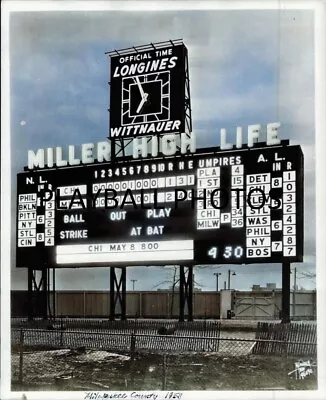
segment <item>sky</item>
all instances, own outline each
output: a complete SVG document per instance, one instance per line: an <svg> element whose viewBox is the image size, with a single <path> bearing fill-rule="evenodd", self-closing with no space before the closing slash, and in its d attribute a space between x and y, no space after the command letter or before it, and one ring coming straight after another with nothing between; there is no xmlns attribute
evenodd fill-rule
<svg viewBox="0 0 326 400"><path fill-rule="evenodd" d="M308 289L315 289L315 279L304 277L303 272L314 272L316 262L315 237L315 134L314 111L314 25L313 12L309 10L286 10L246 11L208 10L204 11L185 11L133 12L128 11L60 12L18 12L11 14L10 23L11 150L12 195L16 197L16 175L27 163L27 150L102 141L108 136L109 118L109 57L104 53L112 50L156 42L182 38L188 49L193 130L196 134L198 147L218 146L220 129L225 128L234 133L238 125L245 129L249 124L281 123L280 136L302 146L305 160L304 191L304 262L291 265L297 268L298 285ZM264 285L268 282L274 282L281 288L281 264L276 264L194 267L195 281L202 290L216 290L215 272L221 272L220 287L227 280L228 268L235 272L231 286L238 290L249 290L254 283ZM109 288L109 268L85 269L87 268L56 271L56 286L57 290L104 290ZM127 291L132 288L132 279L136 279L135 290L151 290L170 286L173 274L173 268L151 267L134 267L127 270ZM14 201L12 207L12 289L27 289L27 273L15 267L15 230L16 212Z"/></svg>

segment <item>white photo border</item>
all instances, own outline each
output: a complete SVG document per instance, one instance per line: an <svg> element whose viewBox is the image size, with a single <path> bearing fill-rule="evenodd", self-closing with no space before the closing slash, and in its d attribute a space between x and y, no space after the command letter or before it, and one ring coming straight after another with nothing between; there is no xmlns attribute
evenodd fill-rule
<svg viewBox="0 0 326 400"><path fill-rule="evenodd" d="M323 399L326 387L326 379L325 356L326 352L325 337L326 330L325 317L326 293L325 289L326 275L325 239L326 235L325 200L326 196L325 183L326 159L325 154L326 142L325 105L325 73L326 69L325 56L325 1L202 1L198 2L180 1L163 1L157 2L135 1L17 1L3 0L2 5L1 30L2 36L2 90L1 109L3 117L1 123L2 130L1 141L1 254L1 378L0 397L7 400L16 399L22 399L23 392L12 392L10 388L10 367L11 363L10 338L10 296L11 244L9 227L13 229L10 218L12 197L11 192L10 104L9 20L11 12L22 11L85 11L114 10L139 12L169 10L239 10L310 9L315 11L315 117L316 135L315 139L316 161L316 227L317 292L318 374L318 391L275 391L257 392L245 391L241 392L225 391L209 392L195 391L183 392L183 399L195 399L199 398L212 399L245 399L299 399L304 398L315 399ZM26 399L84 399L85 392L27 392Z"/></svg>

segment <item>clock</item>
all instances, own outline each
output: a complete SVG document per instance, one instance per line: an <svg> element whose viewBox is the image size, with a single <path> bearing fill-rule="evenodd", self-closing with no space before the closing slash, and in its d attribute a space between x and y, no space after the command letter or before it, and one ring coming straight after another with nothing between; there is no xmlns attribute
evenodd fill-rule
<svg viewBox="0 0 326 400"><path fill-rule="evenodd" d="M164 72L151 73L142 75L138 75L134 77L126 77L122 79L122 103L121 122L122 126L154 122L165 121L170 119L170 71L162 71Z"/></svg>

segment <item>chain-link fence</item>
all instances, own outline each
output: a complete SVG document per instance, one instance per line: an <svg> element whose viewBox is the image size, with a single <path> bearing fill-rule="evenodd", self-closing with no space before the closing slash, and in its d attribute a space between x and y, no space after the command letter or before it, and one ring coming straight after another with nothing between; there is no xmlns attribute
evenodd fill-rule
<svg viewBox="0 0 326 400"><path fill-rule="evenodd" d="M146 333L139 331L119 332L112 330L108 332L104 331L25 329L12 329L12 381L14 386L32 390L46 390L50 388L70 390L174 390L189 385L188 390L213 390L217 390L214 373L225 376L220 388L228 388L227 382L234 384L232 368L242 374L236 377L237 385L241 383L245 387L238 390L245 390L249 383L257 385L253 377L262 374L265 378L258 384L267 386L269 376L275 384L280 382L281 376L286 376L285 386L289 384L287 373L292 369L296 359L316 360L316 342L291 342L283 340L226 337L218 328L213 336L210 331L193 331L191 335L185 335L183 331L165 329L167 331ZM249 372L254 373L248 381L243 379ZM269 369L275 367L275 377L271 376Z"/></svg>

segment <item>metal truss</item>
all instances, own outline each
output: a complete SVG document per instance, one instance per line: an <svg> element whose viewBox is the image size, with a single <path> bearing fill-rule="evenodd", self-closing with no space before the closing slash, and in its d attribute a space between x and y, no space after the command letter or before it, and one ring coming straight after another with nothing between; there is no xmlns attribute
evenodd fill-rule
<svg viewBox="0 0 326 400"><path fill-rule="evenodd" d="M144 51L155 50L157 50L165 47L171 45L173 46L183 44L183 40L181 39L176 39L172 40L153 43L148 44L139 46L122 49L118 50L114 50L109 52L104 53L107 54L111 57L116 56L123 56L128 54L132 54Z"/></svg>
<svg viewBox="0 0 326 400"><path fill-rule="evenodd" d="M36 270L28 268L28 320L33 320L34 317L41 317L44 319L48 318L47 310L48 302L48 269Z"/></svg>
<svg viewBox="0 0 326 400"><path fill-rule="evenodd" d="M50 268L36 269L28 268L28 295L27 299L28 313L28 320L32 320L36 317L41 317L44 319L55 319L56 310L55 309L55 270L53 267L52 278L52 306L50 300L50 283L51 279Z"/></svg>
<svg viewBox="0 0 326 400"><path fill-rule="evenodd" d="M115 320L116 317L120 317L122 320L126 320L126 267L114 268L116 267L110 267L110 320ZM121 270L119 278L116 273L116 268Z"/></svg>
<svg viewBox="0 0 326 400"><path fill-rule="evenodd" d="M188 55L186 52L185 57L185 103L184 107L185 107L184 111L185 115L185 131L188 135L192 130L192 117L191 106L190 87L189 66L188 59Z"/></svg>
<svg viewBox="0 0 326 400"><path fill-rule="evenodd" d="M193 266L185 267L180 265L180 293L179 291L180 298L179 317L179 321L184 321L185 313L185 308L187 311L187 317L188 321L193 321Z"/></svg>

